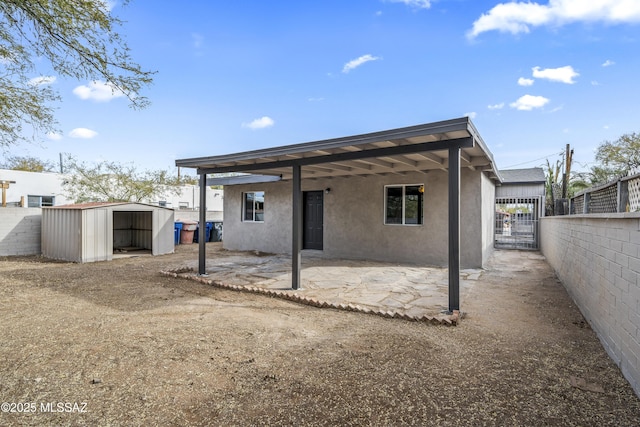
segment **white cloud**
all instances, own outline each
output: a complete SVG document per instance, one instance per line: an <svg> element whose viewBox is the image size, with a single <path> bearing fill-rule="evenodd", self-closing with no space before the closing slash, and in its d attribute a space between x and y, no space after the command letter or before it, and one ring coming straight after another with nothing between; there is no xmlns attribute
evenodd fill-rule
<svg viewBox="0 0 640 427"><path fill-rule="evenodd" d="M501 109L504 107L504 103L500 103L498 104L488 105L488 109L492 110L496 110Z"/></svg>
<svg viewBox="0 0 640 427"><path fill-rule="evenodd" d="M123 92L114 87L112 84L101 81L94 81L86 85L77 86L72 92L81 99L84 100L93 100L99 102L107 102L113 99L125 96Z"/></svg>
<svg viewBox="0 0 640 427"><path fill-rule="evenodd" d="M574 78L579 76L580 74L575 71L571 66L566 66L553 69L540 69L540 67L532 67L533 77L541 79L548 79L548 80L560 82L568 84L575 84Z"/></svg>
<svg viewBox="0 0 640 427"><path fill-rule="evenodd" d="M386 0L387 2L394 3L403 3L409 6L416 8L423 8L425 9L430 8L431 4L431 0Z"/></svg>
<svg viewBox="0 0 640 427"><path fill-rule="evenodd" d="M594 80L592 82L591 80L591 85L594 86L600 86L600 83L598 81Z"/></svg>
<svg viewBox="0 0 640 427"><path fill-rule="evenodd" d="M371 54L367 54L355 59L350 61L344 65L342 72L347 73L356 68L367 62L379 60L382 58L373 56Z"/></svg>
<svg viewBox="0 0 640 427"><path fill-rule="evenodd" d="M33 86L37 86L53 84L56 80L57 78L54 76L38 76L40 77L36 77L29 80L29 84Z"/></svg>
<svg viewBox="0 0 640 427"><path fill-rule="evenodd" d="M469 112L464 114L465 117L469 117L471 119L475 119L477 117L477 113L475 112Z"/></svg>
<svg viewBox="0 0 640 427"><path fill-rule="evenodd" d="M69 132L69 136L73 138L85 139L89 139L93 138L99 134L97 132L90 129L84 128L75 128Z"/></svg>
<svg viewBox="0 0 640 427"><path fill-rule="evenodd" d="M529 33L532 27L548 25L557 27L574 22L602 22L611 24L640 22L640 2L633 0L549 0L548 4L543 4L532 2L519 2L513 1L506 3L500 3L484 14L473 23L472 29L468 31L467 36L473 38L484 32L495 30L512 34Z"/></svg>
<svg viewBox="0 0 640 427"><path fill-rule="evenodd" d="M527 94L521 97L516 101L510 104L511 107L522 111L530 111L536 108L541 108L549 102L550 100L542 96L535 96Z"/></svg>
<svg viewBox="0 0 640 427"><path fill-rule="evenodd" d="M602 67L607 67L611 66L615 64L615 62L607 59L602 65Z"/></svg>
<svg viewBox="0 0 640 427"><path fill-rule="evenodd" d="M243 123L242 126L245 127L256 130L257 129L261 129L270 127L274 125L275 123L273 119L267 116L263 116L263 117L256 119L249 123Z"/></svg>
<svg viewBox="0 0 640 427"><path fill-rule="evenodd" d="M534 80L521 77L518 80L518 85L523 86L530 86L534 84Z"/></svg>
<svg viewBox="0 0 640 427"><path fill-rule="evenodd" d="M64 137L62 135L56 132L48 132L46 135L48 139L56 141L60 140Z"/></svg>

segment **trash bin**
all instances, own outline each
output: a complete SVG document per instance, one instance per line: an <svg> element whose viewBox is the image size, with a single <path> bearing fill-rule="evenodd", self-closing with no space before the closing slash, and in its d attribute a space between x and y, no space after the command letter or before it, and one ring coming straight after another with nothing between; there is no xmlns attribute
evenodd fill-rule
<svg viewBox="0 0 640 427"><path fill-rule="evenodd" d="M198 225L198 223L194 221L182 221L182 229L180 235L180 244L192 244L194 236L195 231Z"/></svg>
<svg viewBox="0 0 640 427"><path fill-rule="evenodd" d="M177 245L180 243L180 236L183 225L182 222L174 222L174 244Z"/></svg>
<svg viewBox="0 0 640 427"><path fill-rule="evenodd" d="M222 241L222 227L223 223L221 222L211 222L212 226L211 233L210 241L214 242L218 242Z"/></svg>
<svg viewBox="0 0 640 427"><path fill-rule="evenodd" d="M206 222L207 232L207 242L210 242L215 241L214 238L213 233L214 235L214 224L212 221L208 221Z"/></svg>
<svg viewBox="0 0 640 427"><path fill-rule="evenodd" d="M205 231L205 237L204 241L206 242L210 241L210 236L212 227L212 223L210 222L206 222ZM199 223L197 228L196 228L193 241L197 243L199 240Z"/></svg>

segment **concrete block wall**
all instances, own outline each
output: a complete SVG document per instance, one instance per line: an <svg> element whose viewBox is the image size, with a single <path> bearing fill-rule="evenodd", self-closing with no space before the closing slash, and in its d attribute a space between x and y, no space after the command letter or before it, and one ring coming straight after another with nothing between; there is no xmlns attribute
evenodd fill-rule
<svg viewBox="0 0 640 427"><path fill-rule="evenodd" d="M8 207L6 208L0 208L0 256L27 255L41 254L41 208L30 208Z"/></svg>
<svg viewBox="0 0 640 427"><path fill-rule="evenodd" d="M199 211L195 210L180 210L176 209L174 215L174 219L177 221L184 220L199 221ZM206 217L207 221L218 222L223 222L223 213L220 209L220 211L206 211Z"/></svg>
<svg viewBox="0 0 640 427"><path fill-rule="evenodd" d="M541 250L590 325L597 334L607 352L621 370L636 392L640 397L640 213L598 214L546 217L541 220Z"/></svg>

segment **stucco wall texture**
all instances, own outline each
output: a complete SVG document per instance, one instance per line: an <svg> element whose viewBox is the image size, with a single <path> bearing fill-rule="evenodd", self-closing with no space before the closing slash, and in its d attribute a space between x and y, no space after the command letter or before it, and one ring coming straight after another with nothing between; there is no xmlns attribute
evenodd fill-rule
<svg viewBox="0 0 640 427"><path fill-rule="evenodd" d="M597 334L607 352L619 367L636 392L640 397L640 213L621 214L599 214L546 217L541 220L541 250L592 328Z"/></svg>
<svg viewBox="0 0 640 427"><path fill-rule="evenodd" d="M426 173L410 173L405 175L332 178L301 181L303 191L331 190L324 195L324 245L323 254L328 257L414 263L426 265L446 266L448 262L448 174L444 171L430 171ZM225 186L224 222L225 232L224 246L229 249L244 250L256 250L275 253L290 253L292 230L292 182L286 182ZM494 186L481 172L462 169L461 175L461 264L463 268L481 267L493 249L493 232ZM424 225L384 225L384 185L424 184ZM265 219L263 223L243 222L241 216L242 192L265 191Z"/></svg>

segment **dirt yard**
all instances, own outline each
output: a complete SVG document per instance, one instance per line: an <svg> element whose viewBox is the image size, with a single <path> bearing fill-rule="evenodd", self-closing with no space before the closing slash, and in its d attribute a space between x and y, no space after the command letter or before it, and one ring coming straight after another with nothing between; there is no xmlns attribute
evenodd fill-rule
<svg viewBox="0 0 640 427"><path fill-rule="evenodd" d="M512 259L514 253L502 253L474 287L463 310L467 314L457 328L305 306L263 296L217 289L187 280L164 277L158 271L178 267L197 257L197 246L179 246L176 254L158 257L140 257L84 265L48 261L38 257L0 258L0 402L0 425L176 425L395 425L446 426L636 426L640 424L640 401L538 254L525 267ZM207 250L226 257L214 243Z"/></svg>

